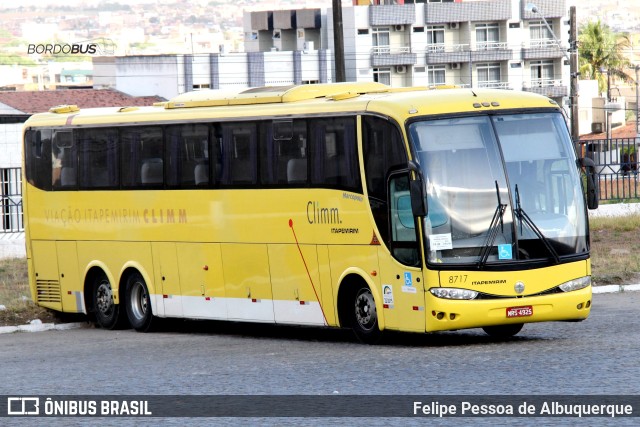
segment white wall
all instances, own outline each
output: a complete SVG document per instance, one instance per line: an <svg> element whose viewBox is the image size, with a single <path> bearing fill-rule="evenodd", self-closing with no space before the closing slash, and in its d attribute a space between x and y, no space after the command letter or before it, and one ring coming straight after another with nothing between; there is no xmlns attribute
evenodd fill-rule
<svg viewBox="0 0 640 427"><path fill-rule="evenodd" d="M265 86L291 85L294 84L293 59L293 51L278 51L276 52L268 52L264 54Z"/></svg>
<svg viewBox="0 0 640 427"><path fill-rule="evenodd" d="M201 55L194 55L192 68L193 84L195 85L210 84L210 72L209 55Z"/></svg>
<svg viewBox="0 0 640 427"><path fill-rule="evenodd" d="M96 89L111 88L115 88L116 84L116 70L115 57L95 57L92 59L93 75L93 87Z"/></svg>
<svg viewBox="0 0 640 427"><path fill-rule="evenodd" d="M237 54L226 54L219 57L219 75L220 89L229 88L248 87L248 72L247 55L243 53Z"/></svg>
<svg viewBox="0 0 640 427"><path fill-rule="evenodd" d="M22 123L16 123L14 124L0 124L0 168L21 167L21 135Z"/></svg>
<svg viewBox="0 0 640 427"><path fill-rule="evenodd" d="M184 92L184 83L180 85L184 71L179 57L175 55L159 55L155 56L140 56L116 57L116 89L133 96L148 96L157 95L165 98L170 99L183 92Z"/></svg>

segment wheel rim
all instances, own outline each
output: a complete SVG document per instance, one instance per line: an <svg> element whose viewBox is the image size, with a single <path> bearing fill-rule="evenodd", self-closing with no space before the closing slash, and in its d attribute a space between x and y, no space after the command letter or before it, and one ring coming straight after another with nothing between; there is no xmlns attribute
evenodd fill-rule
<svg viewBox="0 0 640 427"><path fill-rule="evenodd" d="M372 294L368 289L361 289L358 293L355 300L355 316L358 326L362 329L367 331L371 330L376 326L377 314Z"/></svg>
<svg viewBox="0 0 640 427"><path fill-rule="evenodd" d="M96 292L96 304L98 311L102 314L107 317L111 315L114 309L113 296L111 286L108 280L104 279L99 282Z"/></svg>
<svg viewBox="0 0 640 427"><path fill-rule="evenodd" d="M142 319L146 316L148 309L148 300L146 290L142 283L138 281L132 285L130 304L131 312L133 316L137 319Z"/></svg>

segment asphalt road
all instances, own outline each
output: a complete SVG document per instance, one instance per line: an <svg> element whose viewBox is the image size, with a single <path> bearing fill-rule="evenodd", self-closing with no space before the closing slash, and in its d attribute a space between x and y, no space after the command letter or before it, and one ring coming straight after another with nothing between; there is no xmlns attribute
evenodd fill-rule
<svg viewBox="0 0 640 427"><path fill-rule="evenodd" d="M394 334L383 345L369 346L357 343L348 331L210 322L172 322L159 332L143 334L132 331L109 331L92 328L34 333L0 334L0 395L120 394L135 395L163 394L180 395L275 394L298 395L577 395L640 395L640 320L638 314L640 292L595 295L591 317L584 322L528 324L515 338L504 341L489 338L480 329L426 335ZM309 425L327 425L321 422Z"/></svg>

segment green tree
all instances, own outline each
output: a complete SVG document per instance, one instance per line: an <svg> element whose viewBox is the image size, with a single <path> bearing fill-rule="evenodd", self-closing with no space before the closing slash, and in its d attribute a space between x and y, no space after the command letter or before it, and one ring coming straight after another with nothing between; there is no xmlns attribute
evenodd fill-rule
<svg viewBox="0 0 640 427"><path fill-rule="evenodd" d="M632 66L624 52L632 47L628 35L615 33L605 24L599 20L582 24L579 29L578 44L580 75L586 79L598 80L600 93L607 90L607 72L612 79L618 79L628 83L634 83L634 80L624 71Z"/></svg>

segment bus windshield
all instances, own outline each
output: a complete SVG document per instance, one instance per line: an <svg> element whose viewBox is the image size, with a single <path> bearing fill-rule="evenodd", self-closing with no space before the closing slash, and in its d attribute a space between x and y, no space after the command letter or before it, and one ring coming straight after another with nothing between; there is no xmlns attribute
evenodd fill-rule
<svg viewBox="0 0 640 427"><path fill-rule="evenodd" d="M587 254L588 248L584 199L572 145L562 115L556 112L492 115L415 121L409 125L409 132L417 158L424 172L429 213L424 222L427 236L428 262L433 263L466 264L481 267L487 265L524 260L547 260L552 263Z"/></svg>

